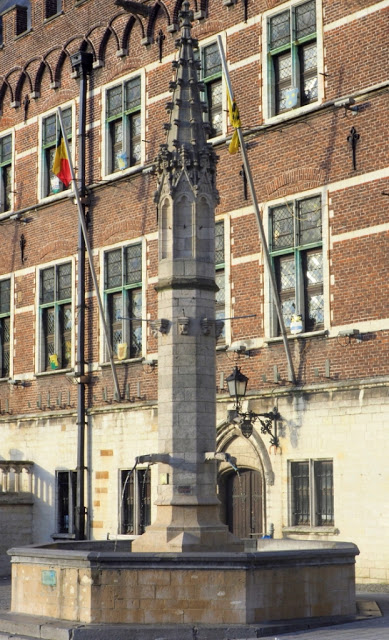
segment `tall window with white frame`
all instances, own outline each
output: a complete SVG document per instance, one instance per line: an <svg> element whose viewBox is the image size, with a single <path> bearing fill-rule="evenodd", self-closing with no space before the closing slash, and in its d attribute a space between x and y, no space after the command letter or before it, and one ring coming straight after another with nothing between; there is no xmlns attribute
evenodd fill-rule
<svg viewBox="0 0 389 640"><path fill-rule="evenodd" d="M105 253L105 300L107 317L112 349L115 356L121 359L141 357L142 352L142 243L131 245L110 251Z"/></svg>
<svg viewBox="0 0 389 640"><path fill-rule="evenodd" d="M268 81L271 90L269 98L270 115L276 115L298 107L306 105L318 99L317 41L316 10L316 0L309 0L305 2L295 3L288 8L268 18L267 25L268 59Z"/></svg>
<svg viewBox="0 0 389 640"><path fill-rule="evenodd" d="M107 90L106 99L107 162L106 171L110 174L141 163L141 77L137 76Z"/></svg>
<svg viewBox="0 0 389 640"><path fill-rule="evenodd" d="M64 190L65 188L62 182L58 177L53 174L52 170L57 143L60 132L60 124L56 112L44 118L42 124L42 180L41 184L43 197L51 196ZM72 141L72 108L67 108L62 111L62 117L66 134L71 149Z"/></svg>
<svg viewBox="0 0 389 640"><path fill-rule="evenodd" d="M12 206L12 184L11 180L12 176L12 135L9 134L0 138L0 208L1 212L5 212L11 210Z"/></svg>
<svg viewBox="0 0 389 640"><path fill-rule="evenodd" d="M306 461L290 462L291 488L291 526L334 526L334 497L333 464L333 460L304 460Z"/></svg>
<svg viewBox="0 0 389 640"><path fill-rule="evenodd" d="M11 283L10 279L0 280L0 338L1 342L0 347L0 378L8 378L10 373L10 296L10 289Z"/></svg>
<svg viewBox="0 0 389 640"><path fill-rule="evenodd" d="M293 316L301 316L303 331L310 331L321 330L324 326L323 264L322 233L322 211L320 195L307 198L283 203L270 209L270 249L286 330L289 331ZM273 335L280 335L280 328L273 308L273 324L272 331Z"/></svg>
<svg viewBox="0 0 389 640"><path fill-rule="evenodd" d="M40 370L44 371L70 368L71 362L72 304L71 300L72 290L72 264L68 262L41 270L40 275L40 325L41 331Z"/></svg>
<svg viewBox="0 0 389 640"><path fill-rule="evenodd" d="M219 288L216 294L215 309L215 318L223 320L225 319L225 253L224 230L224 221L220 221L215 224L215 278L216 284ZM225 327L217 340L218 344L225 342Z"/></svg>
<svg viewBox="0 0 389 640"><path fill-rule="evenodd" d="M139 535L144 533L146 527L151 524L151 487L150 468L138 469L134 471L126 470L121 470L121 503L120 507L121 517L121 524L120 529L122 534L132 534Z"/></svg>
<svg viewBox="0 0 389 640"><path fill-rule="evenodd" d="M213 43L202 48L202 80L205 86L205 100L207 107L207 112L206 116L210 126L210 138L221 134L223 129L222 91L222 69L219 51L217 43Z"/></svg>
<svg viewBox="0 0 389 640"><path fill-rule="evenodd" d="M57 514L56 521L56 533L65 536L70 536L74 534L75 526L76 498L76 486L77 472L72 470L67 471L56 471L56 510Z"/></svg>

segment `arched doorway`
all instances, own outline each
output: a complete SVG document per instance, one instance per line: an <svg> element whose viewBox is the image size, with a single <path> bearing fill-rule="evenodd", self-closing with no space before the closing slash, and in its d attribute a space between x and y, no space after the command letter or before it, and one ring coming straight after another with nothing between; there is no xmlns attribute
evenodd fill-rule
<svg viewBox="0 0 389 640"><path fill-rule="evenodd" d="M263 536L263 486L262 477L259 471L248 468L239 468L239 474L234 472L225 474L221 477L220 488L220 497L222 502L224 515L224 520L233 534L240 538L247 538L251 539Z"/></svg>

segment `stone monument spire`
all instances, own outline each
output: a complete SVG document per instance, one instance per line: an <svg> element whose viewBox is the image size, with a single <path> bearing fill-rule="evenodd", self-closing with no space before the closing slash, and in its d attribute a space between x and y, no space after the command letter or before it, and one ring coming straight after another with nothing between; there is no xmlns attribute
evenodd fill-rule
<svg viewBox="0 0 389 640"><path fill-rule="evenodd" d="M202 87L198 79L199 63L195 56L197 45L191 34L192 13L189 9L189 2L184 2L180 15L182 36L177 40L178 58L173 64L175 79L170 85L173 95L167 106L171 121L166 125L167 139L161 146L157 161L158 187L156 195L159 217L158 319L153 328L158 334L158 453L150 458L158 463L157 519L133 545L133 551L184 551L239 550L242 544L229 533L228 529L219 519L220 504L216 494L216 461L212 458L216 448L215 319L215 262L214 258L215 210L218 196L215 184L216 156L211 145L207 143L207 123L203 122L204 103L200 100Z"/></svg>

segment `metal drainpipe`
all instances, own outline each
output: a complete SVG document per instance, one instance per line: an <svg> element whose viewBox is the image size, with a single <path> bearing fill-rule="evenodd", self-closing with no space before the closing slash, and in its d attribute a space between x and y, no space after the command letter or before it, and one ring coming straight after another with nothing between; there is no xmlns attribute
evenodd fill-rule
<svg viewBox="0 0 389 640"><path fill-rule="evenodd" d="M77 452L77 477L76 498L75 535L77 540L85 540L85 518L86 514L85 501L85 435L86 419L85 396L85 284L85 242L80 222L78 228L78 274L77 297L77 326L78 330L77 343L76 369L77 379L77 425L78 429ZM85 212L86 183L85 172L86 109L87 77L92 72L93 55L82 50L71 56L72 69L76 71L80 79L79 130L79 171L78 176L80 197L84 216Z"/></svg>

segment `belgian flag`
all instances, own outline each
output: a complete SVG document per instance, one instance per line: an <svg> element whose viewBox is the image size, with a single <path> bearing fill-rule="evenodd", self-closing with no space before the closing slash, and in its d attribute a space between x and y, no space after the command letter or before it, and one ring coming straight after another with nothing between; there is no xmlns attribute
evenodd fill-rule
<svg viewBox="0 0 389 640"><path fill-rule="evenodd" d="M58 137L52 170L52 171L62 182L67 189L71 182L71 174L68 156L67 154L65 142L61 131Z"/></svg>

